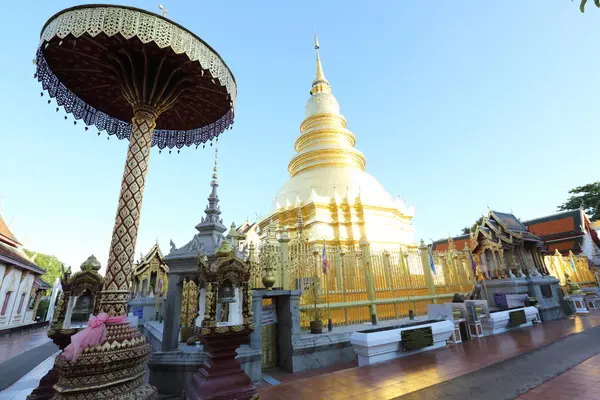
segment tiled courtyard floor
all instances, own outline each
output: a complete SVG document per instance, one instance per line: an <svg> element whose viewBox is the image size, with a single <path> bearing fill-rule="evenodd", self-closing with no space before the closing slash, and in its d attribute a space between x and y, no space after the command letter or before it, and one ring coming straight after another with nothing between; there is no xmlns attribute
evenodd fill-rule
<svg viewBox="0 0 600 400"><path fill-rule="evenodd" d="M300 375L298 381L291 376L279 379L286 382L276 386L259 388L262 400L286 399L392 399L453 378L469 373L548 344L574 333L600 325L600 313L594 313L586 316L548 322L544 324L465 342L442 349L406 357L370 366L346 369L309 378ZM547 398L541 397L528 397L533 398Z"/></svg>
<svg viewBox="0 0 600 400"><path fill-rule="evenodd" d="M38 329L19 333L15 333L10 336L7 335L0 337L0 363L14 357L19 354L50 341L47 335L48 327Z"/></svg>
<svg viewBox="0 0 600 400"><path fill-rule="evenodd" d="M549 380L517 398L519 400L532 400L536 399L551 400L568 400L572 399L585 400L600 400L600 355L596 355L564 373L556 377Z"/></svg>

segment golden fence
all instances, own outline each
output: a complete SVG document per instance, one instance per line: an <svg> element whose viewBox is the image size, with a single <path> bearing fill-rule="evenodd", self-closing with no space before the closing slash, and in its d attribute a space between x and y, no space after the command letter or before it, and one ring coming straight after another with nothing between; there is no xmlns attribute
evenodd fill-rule
<svg viewBox="0 0 600 400"><path fill-rule="evenodd" d="M427 250L411 249L403 250L399 248L388 250L373 248L367 244L354 248L327 246L324 252L328 267L325 273L323 269L323 245L314 245L298 240L282 244L268 238L260 248L259 255L250 254L253 270L251 282L254 287L262 287L262 277L267 269L276 279L275 287L302 291L300 302L302 328L308 327L315 311L314 298L307 289L311 285L318 285L318 296L316 308L324 321L331 318L334 325L346 325L371 321L373 317L382 320L408 317L410 309L417 315L426 315L428 304L449 301L455 293L464 293L473 289L474 281L468 260L461 252L434 252L435 273L430 269Z"/></svg>
<svg viewBox="0 0 600 400"><path fill-rule="evenodd" d="M473 264L481 271L481 260L476 256L472 257L468 250L461 251L454 249L442 252L431 252L434 268L430 267L430 255L427 246L405 249L387 249L373 248L368 243L355 248L325 246L325 257L328 267L325 273L323 267L323 245L309 244L301 239L281 242L270 236L262 243L258 256L251 252L252 272L251 284L255 287L263 287L262 278L267 272L275 277L275 287L303 291L300 298L301 328L308 328L316 308L322 321L332 320L333 325L347 325L378 320L388 320L408 317L410 309L417 315L426 315L428 304L450 302L455 293L464 294L472 291L475 283ZM596 284L593 273L588 269L587 258L583 256L572 256L576 270L570 274L570 258L557 255L544 257L550 272L565 284L565 271L569 274L572 281L583 286L591 286ZM307 289L312 286L318 286L316 306L314 292Z"/></svg>
<svg viewBox="0 0 600 400"><path fill-rule="evenodd" d="M582 287L592 287L597 285L595 276L588 263L588 258L585 256L577 256L570 252L568 256L563 256L557 251L552 255L545 255L544 260L545 264L551 274L560 280L560 286L566 286L567 275L571 280L571 281L578 284Z"/></svg>

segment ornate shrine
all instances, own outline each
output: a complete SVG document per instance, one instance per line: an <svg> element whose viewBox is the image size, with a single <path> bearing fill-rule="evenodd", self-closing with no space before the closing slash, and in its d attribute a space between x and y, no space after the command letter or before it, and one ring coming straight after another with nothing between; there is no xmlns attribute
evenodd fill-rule
<svg viewBox="0 0 600 400"><path fill-rule="evenodd" d="M134 264L131 271L132 285L131 291L133 297L161 296L167 289L167 274L169 270L167 265L163 260L163 255L157 242L144 257L142 254L138 263Z"/></svg>
<svg viewBox="0 0 600 400"><path fill-rule="evenodd" d="M88 318L90 313L96 313L98 305L95 301L96 295L100 292L104 280L98 272L101 267L100 263L92 254L81 266L79 271L71 276L70 268L63 272L61 279L62 292L58 297L48 335L61 351L70 344L72 336L84 328L84 325L75 326L72 322L73 313L77 307L77 299L82 298L90 299L91 303L86 308ZM28 396L29 400L51 399L55 394L54 386L59 380L59 371L55 366L41 379L38 387Z"/></svg>
<svg viewBox="0 0 600 400"><path fill-rule="evenodd" d="M249 335L256 328L252 320L252 292L249 286L251 269L250 264L237 256L235 250L228 241L224 241L217 250L215 262L209 265L206 256L198 257L199 279L204 288L201 293L204 306L199 336L208 359L192 377L185 387L186 399L231 399L246 400L259 398L251 383L250 379L240 367L236 350L242 344L249 343ZM237 313L228 311L233 310L224 305L241 303ZM219 314L229 316L221 323Z"/></svg>

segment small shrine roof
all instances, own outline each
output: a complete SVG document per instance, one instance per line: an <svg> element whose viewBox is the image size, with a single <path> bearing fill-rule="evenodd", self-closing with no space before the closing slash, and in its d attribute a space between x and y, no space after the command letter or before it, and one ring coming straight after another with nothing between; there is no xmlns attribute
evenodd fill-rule
<svg viewBox="0 0 600 400"><path fill-rule="evenodd" d="M252 223L251 224L247 222L246 222L240 226L237 230L238 233L240 234L244 234L251 230L256 224L256 222Z"/></svg>
<svg viewBox="0 0 600 400"><path fill-rule="evenodd" d="M146 255L142 257L138 263L134 265L133 270L134 275L137 275L143 271L147 265L149 265L152 259L156 256L158 256L159 262L161 268L168 272L169 268L163 260L163 256L158 243L155 243Z"/></svg>

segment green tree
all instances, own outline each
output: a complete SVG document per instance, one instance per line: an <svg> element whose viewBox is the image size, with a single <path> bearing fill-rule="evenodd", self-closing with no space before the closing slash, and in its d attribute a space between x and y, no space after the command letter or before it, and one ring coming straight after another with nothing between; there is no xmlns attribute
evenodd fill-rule
<svg viewBox="0 0 600 400"><path fill-rule="evenodd" d="M47 272L40 277L46 282L52 286L56 278L62 276L62 262L54 256L35 252L24 248L24 252L31 258L34 259L35 264L36 264Z"/></svg>
<svg viewBox="0 0 600 400"><path fill-rule="evenodd" d="M585 10L585 6L587 2L587 0L581 0L580 7L580 11L583 13ZM600 0L594 0L595 5L600 8Z"/></svg>
<svg viewBox="0 0 600 400"><path fill-rule="evenodd" d="M581 208L589 215L593 221L600 220L600 181L580 186L574 188L569 191L570 196L567 201L558 207L559 211L575 210Z"/></svg>
<svg viewBox="0 0 600 400"><path fill-rule="evenodd" d="M462 229L462 234L464 235L468 234L472 231L473 232L475 232L477 226L482 224L483 220L484 217L482 216L470 227L466 227Z"/></svg>

